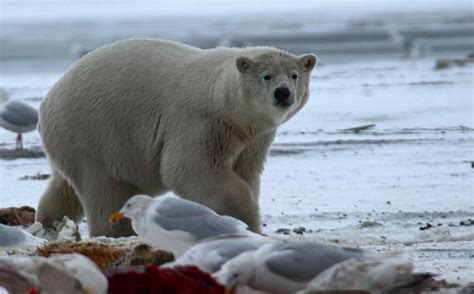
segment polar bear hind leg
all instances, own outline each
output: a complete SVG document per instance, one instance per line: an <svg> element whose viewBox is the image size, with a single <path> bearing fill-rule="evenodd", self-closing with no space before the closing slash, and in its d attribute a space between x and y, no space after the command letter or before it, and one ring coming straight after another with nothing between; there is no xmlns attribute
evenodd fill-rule
<svg viewBox="0 0 474 294"><path fill-rule="evenodd" d="M83 218L84 214L82 205L78 198L74 189L62 176L53 169L52 175L47 188L40 200L36 214L36 220L40 222L47 227L51 227L54 221L61 221L64 216L68 216L72 221L78 222Z"/></svg>

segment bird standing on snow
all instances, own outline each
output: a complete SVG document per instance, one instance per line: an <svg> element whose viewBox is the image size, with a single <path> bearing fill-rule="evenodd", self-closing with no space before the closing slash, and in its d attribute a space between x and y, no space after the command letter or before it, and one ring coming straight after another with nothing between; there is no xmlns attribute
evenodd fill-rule
<svg viewBox="0 0 474 294"><path fill-rule="evenodd" d="M210 239L197 244L188 250L174 262L168 263L162 266L163 268L174 267L180 265L195 265L201 270L209 273L213 273L219 271L224 263L242 253L256 250L263 245L272 241L271 239L262 236L260 237L253 237L237 235L227 235Z"/></svg>
<svg viewBox="0 0 474 294"><path fill-rule="evenodd" d="M229 289L233 291L238 287L245 285L256 290L274 293L292 293L306 288L313 278L330 267L345 260L356 257L360 257L366 254L364 251L357 249L345 248L307 241L284 241L265 244L255 251L246 252L241 254L224 264L219 272L215 273L215 277Z"/></svg>
<svg viewBox="0 0 474 294"><path fill-rule="evenodd" d="M192 246L203 240L219 236L232 234L261 237L262 236L248 230L247 224L233 217L220 215L204 205L169 194L155 198L145 195L137 195L131 198L127 201L119 212L113 214L110 218L110 222L116 222L125 217L131 219L133 228L137 235L145 241L158 248L170 251L177 257L181 255Z"/></svg>
<svg viewBox="0 0 474 294"><path fill-rule="evenodd" d="M9 101L9 96L7 92L2 88L0 88L0 126L10 131L17 133L16 146L16 150L22 150L23 146L22 133L33 131L37 127L38 119L38 114L37 110L29 105L24 103L20 101Z"/></svg>
<svg viewBox="0 0 474 294"><path fill-rule="evenodd" d="M8 226L6 225L0 224L0 248L11 247L16 247L14 248L25 246L37 246L45 243L46 240L36 237L32 235L28 232L17 227Z"/></svg>

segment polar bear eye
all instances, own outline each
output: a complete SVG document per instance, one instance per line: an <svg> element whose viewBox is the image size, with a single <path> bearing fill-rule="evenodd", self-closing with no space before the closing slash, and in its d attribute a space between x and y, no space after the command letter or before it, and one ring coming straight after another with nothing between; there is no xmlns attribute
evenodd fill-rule
<svg viewBox="0 0 474 294"><path fill-rule="evenodd" d="M264 78L264 80L268 80L266 81L271 80L271 76L269 75L265 75Z"/></svg>
<svg viewBox="0 0 474 294"><path fill-rule="evenodd" d="M292 77L293 80L295 80L299 77L298 76L297 74L293 74Z"/></svg>

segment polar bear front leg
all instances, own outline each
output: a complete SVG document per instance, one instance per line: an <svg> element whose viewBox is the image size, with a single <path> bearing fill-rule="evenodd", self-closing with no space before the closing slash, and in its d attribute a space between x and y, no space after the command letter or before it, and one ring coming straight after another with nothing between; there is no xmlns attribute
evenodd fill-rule
<svg viewBox="0 0 474 294"><path fill-rule="evenodd" d="M176 177L166 184L170 189L178 195L187 199L206 205L220 214L232 216L245 222L253 232L260 232L260 219L258 198L253 195L253 191L247 183L231 169L223 169L212 171L196 171L185 175L181 177Z"/></svg>
<svg viewBox="0 0 474 294"><path fill-rule="evenodd" d="M249 184L232 170L226 170L214 175L209 175L212 181L207 180L203 186L206 191L202 191L203 195L210 192L213 196L210 200L205 199L203 200L209 202L209 207L215 207L216 212L223 215L229 215L237 218L245 222L253 232L260 233L260 215L259 210L258 195L253 195L256 193Z"/></svg>

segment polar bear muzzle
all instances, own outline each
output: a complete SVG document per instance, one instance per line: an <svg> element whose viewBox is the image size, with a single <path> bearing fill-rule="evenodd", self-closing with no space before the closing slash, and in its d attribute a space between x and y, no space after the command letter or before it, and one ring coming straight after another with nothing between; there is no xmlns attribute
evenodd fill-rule
<svg viewBox="0 0 474 294"><path fill-rule="evenodd" d="M280 106L283 107L288 107L294 104L294 100L291 96L291 91L286 87L279 87L275 89L274 94L274 105Z"/></svg>

